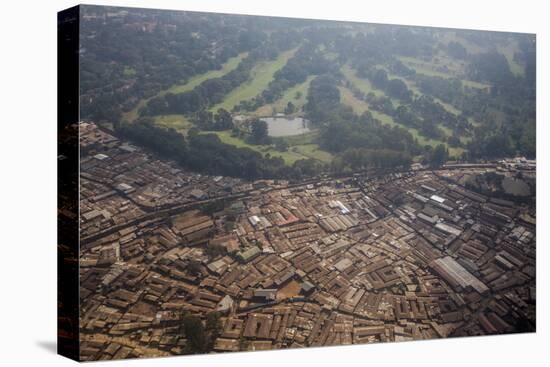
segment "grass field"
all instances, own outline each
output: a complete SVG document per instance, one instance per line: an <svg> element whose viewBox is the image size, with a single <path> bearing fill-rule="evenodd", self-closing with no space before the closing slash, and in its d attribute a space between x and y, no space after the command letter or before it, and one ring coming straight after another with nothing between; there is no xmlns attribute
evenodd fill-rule
<svg viewBox="0 0 550 367"><path fill-rule="evenodd" d="M346 105L350 106L356 114L361 114L366 111L370 111L372 115L375 119L380 120L384 124L391 126L401 125L397 124L390 115L385 114L381 112L371 109L370 108L367 102L359 99L354 96L350 89L342 86L339 87L341 98L341 102Z"/></svg>
<svg viewBox="0 0 550 367"><path fill-rule="evenodd" d="M288 102L292 102L296 108L296 113L294 114L299 114L302 108L307 101L307 97L309 85L311 81L316 77L312 75L307 78L305 82L296 85L286 90L282 97L277 100L273 103L264 105L260 107L255 111L252 114L256 116L270 116L276 113L282 113L287 106ZM297 99L296 96L297 92L300 92L301 96Z"/></svg>
<svg viewBox="0 0 550 367"><path fill-rule="evenodd" d="M331 153L321 150L317 144L306 144L304 145L300 145L294 146L289 149L290 151L295 152L303 156L313 159L328 163L334 158Z"/></svg>
<svg viewBox="0 0 550 367"><path fill-rule="evenodd" d="M455 115L461 115L462 111L450 104L445 102L440 99L436 97L432 96L435 102L439 103L446 111ZM414 82L409 80L402 77L398 77L403 80L409 89L416 95L421 95L423 94L419 89ZM463 80L462 83L474 83L476 87L480 87L488 86L481 83ZM475 126L479 126L479 123L469 117L470 124L471 122ZM397 76L392 75L392 77L397 77Z"/></svg>
<svg viewBox="0 0 550 367"><path fill-rule="evenodd" d="M423 60L411 57L400 56L396 57L407 66L410 68L414 69L417 73L426 75L431 76L436 76L444 78L452 78L457 76L450 73L445 72L437 70L438 65L435 65L430 62L427 62Z"/></svg>
<svg viewBox="0 0 550 367"><path fill-rule="evenodd" d="M163 94L170 93L176 94L189 91L193 89L200 84L205 81L209 79L218 78L223 76L233 70L237 68L238 64L247 56L247 53L242 53L237 56L230 58L227 62L223 64L221 69L217 70L213 70L196 76L192 78L187 82L182 84L177 84L166 90Z"/></svg>
<svg viewBox="0 0 550 367"><path fill-rule="evenodd" d="M461 37L456 34L456 31L449 30L449 31L443 33L442 41L446 44L447 44L453 41L455 42L459 42L466 49L468 53L473 54L475 54L483 52L483 48Z"/></svg>
<svg viewBox="0 0 550 367"><path fill-rule="evenodd" d="M123 75L129 77L135 76L136 75L136 71L135 69L131 67L125 66L123 71Z"/></svg>
<svg viewBox="0 0 550 367"><path fill-rule="evenodd" d="M330 153L320 150L317 144L312 142L316 135L316 132L284 138L290 146L287 152L281 152L277 150L271 145L255 145L247 143L241 138L232 136L230 131L204 131L200 134L216 134L220 139L224 143L238 147L245 147L258 152L264 155L269 154L273 157L281 157L287 165L291 165L298 160L312 158L327 163L332 160L332 156Z"/></svg>
<svg viewBox="0 0 550 367"><path fill-rule="evenodd" d="M460 77L460 75L455 75L451 73L447 73L442 71L436 70L438 65L418 59L410 57L405 57L401 56L397 58L402 61L405 65L415 70L419 74L430 76L435 76L444 78L448 79L453 78L457 78L461 80L463 85L468 87L473 88L483 89L490 88L489 84L479 82L466 79Z"/></svg>
<svg viewBox="0 0 550 367"><path fill-rule="evenodd" d="M348 65L344 65L341 70L345 77L360 90L366 95L371 92L378 97L385 95L384 91L373 86L371 82L367 79L358 77L355 71Z"/></svg>
<svg viewBox="0 0 550 367"><path fill-rule="evenodd" d="M186 135L188 131L193 125L191 121L190 121L183 115L171 114L173 115L161 115L153 117L156 125L166 128L171 128L183 135Z"/></svg>
<svg viewBox="0 0 550 367"><path fill-rule="evenodd" d="M369 110L369 106L368 106L367 102L360 100L354 96L350 89L342 86L339 86L341 101L344 104L350 106L353 110L355 114L362 115L364 112Z"/></svg>
<svg viewBox="0 0 550 367"><path fill-rule="evenodd" d="M291 146L288 151L284 152L280 152L271 146L263 145L257 145L249 144L240 138L231 136L231 131L204 131L200 134L217 134L220 140L224 143L235 146L240 148L245 147L251 149L260 153L263 155L269 154L273 157L280 157L284 160L286 165L291 165L298 160L303 159L307 159L309 157L297 151L293 151Z"/></svg>
<svg viewBox="0 0 550 367"><path fill-rule="evenodd" d="M403 81L407 85L408 89L412 91L414 95L419 96L424 95L417 86L415 82L405 78L406 77L398 76L390 72L384 66L384 68L388 73L388 77L391 79L399 79ZM460 115L461 111L455 107L445 102L436 97L431 96L434 100L436 102L442 105L442 106L446 111L456 115Z"/></svg>
<svg viewBox="0 0 550 367"><path fill-rule="evenodd" d="M239 147L245 147L260 153L264 156L268 154L274 157L281 157L287 165L291 165L298 160L310 158L329 163L333 157L330 153L320 150L316 142L318 131L313 131L306 134L281 138L289 144L289 150L283 153L275 149L273 145L255 145L249 144L239 137L231 136L231 131L204 131L203 134L209 133L216 134L224 143ZM210 110L215 111L219 108L224 108L230 111L243 100L251 99L267 88L276 71L281 69L297 50L293 49L282 53L274 60L261 62L254 66L251 72L251 78L227 95L223 102L214 106ZM355 113L360 114L369 110L375 118L390 126L398 125L406 129L418 140L419 144L435 146L442 141L427 138L419 133L418 130L397 124L391 116L369 109L368 103L355 97L349 88L339 86L342 103L352 107ZM289 101L297 107L298 115L307 100L309 84L316 77L312 75L304 82L288 89L283 96L273 103L261 107L252 114L258 116L269 116L275 113L283 112ZM222 76L236 68L239 63L247 54L243 53L227 61L221 69L212 71L193 77L185 83L176 84L169 88L160 92L154 96L161 96L167 93L181 93L189 91L196 87L206 80ZM170 115L159 115L154 118L157 125L166 128L173 128L184 136L193 125L185 115ZM370 91L377 96L386 96L384 91L373 86L369 80L358 77L355 70L346 65L341 68L344 76L357 88L367 95ZM134 109L124 114L124 118L129 121L135 120L138 116L139 109L146 104L152 97L141 101ZM418 95L422 94L412 81L390 74L391 78L401 78L413 92ZM452 106L437 99L448 112L457 114L461 112ZM463 149L448 148L453 157L462 153ZM392 98L393 105L398 106L400 102ZM449 129L443 128L447 136L451 133ZM302 95L296 98L297 91Z"/></svg>
<svg viewBox="0 0 550 367"><path fill-rule="evenodd" d="M217 70L212 70L202 74L193 77L186 82L176 84L169 88L158 93L152 97L140 100L136 106L130 111L123 114L123 119L129 122L135 121L139 115L139 110L146 105L149 100L155 97L162 96L168 93L182 93L193 89L204 81L210 79L220 77L235 69L243 58L246 57L247 53L242 53L237 56L229 59L226 63L223 64L221 69Z"/></svg>
<svg viewBox="0 0 550 367"><path fill-rule="evenodd" d="M525 70L523 66L514 60L514 53L520 50L519 49L516 41L510 40L506 46L497 45L497 50L505 56L510 66L510 69L514 74L519 76L524 75ZM461 43L465 48L469 54L476 54L486 52L486 50L479 46L457 35L456 32L449 31L445 33L442 39L444 43L448 44L449 42L454 41ZM489 86L474 82L463 80L463 83L471 87L484 88Z"/></svg>
<svg viewBox="0 0 550 367"><path fill-rule="evenodd" d="M293 56L297 49L296 48L282 53L274 60L270 61L261 62L254 66L251 71L251 78L247 81L229 93L222 102L210 108L211 111L217 111L220 107L230 111L242 101L251 99L263 91L273 79L273 75L284 66L289 59Z"/></svg>
<svg viewBox="0 0 550 367"><path fill-rule="evenodd" d="M486 89L492 87L488 84L470 80L463 79L461 80L463 85L471 88Z"/></svg>
<svg viewBox="0 0 550 367"><path fill-rule="evenodd" d="M384 124L391 126L395 126L397 125L409 131L413 137L417 139L418 143L423 146L428 145L434 147L440 144L447 145L444 141L428 138L420 134L417 129L401 125L396 123L391 116L371 109L370 110L367 102L357 99L349 89L344 87L339 87L341 94L341 99L342 103L351 107L355 113L360 114L366 111L370 111L374 118L379 120ZM463 153L465 149L448 147L450 155L456 157ZM453 134L450 129L444 126L440 126L447 137Z"/></svg>
<svg viewBox="0 0 550 367"><path fill-rule="evenodd" d="M502 45L497 46L497 50L505 56L509 64L511 72L517 76L523 76L525 73L525 67L520 64L514 60L514 54L519 51L519 47L516 42L510 42L505 46L500 46Z"/></svg>
<svg viewBox="0 0 550 367"><path fill-rule="evenodd" d="M304 145L309 144L314 144L319 136L319 131L317 130L313 130L311 131L303 134L290 136L279 137L276 139L281 139L286 141L289 145L290 146Z"/></svg>

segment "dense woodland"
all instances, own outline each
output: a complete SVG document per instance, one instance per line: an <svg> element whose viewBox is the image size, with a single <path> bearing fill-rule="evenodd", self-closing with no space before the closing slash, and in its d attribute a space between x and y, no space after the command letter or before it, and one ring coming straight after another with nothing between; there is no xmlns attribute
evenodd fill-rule
<svg viewBox="0 0 550 367"><path fill-rule="evenodd" d="M81 117L107 126L120 136L129 139L187 167L201 172L249 178L277 178L298 179L326 172L349 172L371 168L405 167L416 161L438 166L448 160L452 149L455 159L474 161L520 155L535 158L536 46L533 35L360 24L305 20L86 6L81 25ZM291 140L268 137L266 125L253 114L267 106L274 106L282 100L285 114L301 116L312 122L315 133L307 144L327 153L332 159L323 161L313 157L286 162L284 154L296 153ZM279 62L281 55L289 55L256 92L225 108L216 108L231 95L254 83L265 74L268 66ZM177 115L189 122L185 129L158 124L158 116ZM236 123L235 115L252 115L248 121ZM222 140L230 133L233 140ZM172 87L183 84L181 90Z"/></svg>

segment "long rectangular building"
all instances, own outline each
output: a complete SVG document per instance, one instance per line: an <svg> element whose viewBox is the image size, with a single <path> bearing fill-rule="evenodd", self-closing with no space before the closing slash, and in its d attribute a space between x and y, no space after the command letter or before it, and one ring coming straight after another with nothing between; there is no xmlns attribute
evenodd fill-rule
<svg viewBox="0 0 550 367"><path fill-rule="evenodd" d="M482 294L488 291L489 289L486 285L470 273L450 256L446 256L432 261L431 265L433 269L454 287L459 286L463 288L470 286L479 293Z"/></svg>

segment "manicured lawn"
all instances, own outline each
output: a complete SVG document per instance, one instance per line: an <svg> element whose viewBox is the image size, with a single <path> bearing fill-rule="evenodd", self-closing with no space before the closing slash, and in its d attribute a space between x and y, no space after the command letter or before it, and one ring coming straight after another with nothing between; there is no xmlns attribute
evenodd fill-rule
<svg viewBox="0 0 550 367"><path fill-rule="evenodd" d="M414 95L419 96L424 95L417 86L415 82L404 77L396 75L392 73L384 66L379 66L388 72L388 78L393 79L399 79L403 81L407 85L408 89L412 91ZM431 96L434 100L436 102L442 105L442 106L446 111L456 115L460 115L462 111L451 105L443 101L435 96ZM484 84L471 81L463 80L463 83L467 83L471 87L483 88L489 86Z"/></svg>
<svg viewBox="0 0 550 367"><path fill-rule="evenodd" d="M468 117L468 121L475 127L478 127L482 124L478 121L477 121L472 117Z"/></svg>
<svg viewBox="0 0 550 367"><path fill-rule="evenodd" d="M307 133L301 134L299 135L280 137L276 139L281 139L286 141L289 145L290 146L303 145L310 144L314 144L317 139L319 136L319 132L318 130L314 130Z"/></svg>
<svg viewBox="0 0 550 367"><path fill-rule="evenodd" d="M301 111L307 100L308 91L311 80L313 80L315 76L309 76L303 83L295 85L294 87L290 88L284 93L282 97L277 100L273 105L276 113L283 113L290 101L295 107L295 111ZM299 95L297 98L297 93Z"/></svg>
<svg viewBox="0 0 550 367"><path fill-rule="evenodd" d="M446 44L447 44L452 41L457 42L459 42L466 49L468 53L472 54L476 54L485 51L481 47L461 37L456 34L456 31L449 30L443 34L442 41Z"/></svg>
<svg viewBox="0 0 550 367"><path fill-rule="evenodd" d="M462 80L463 85L467 86L471 88L485 89L491 86L488 84L461 78L459 76L452 73L448 73L441 71L435 69L440 65L434 64L426 61L410 57L403 57L401 56L397 58L402 61L404 64L413 69L419 74L430 76L435 76L444 78L448 79L453 78L458 78Z"/></svg>
<svg viewBox="0 0 550 367"><path fill-rule="evenodd" d="M186 135L188 130L194 125L183 115L171 114L173 115L163 115L155 116L154 120L156 125L167 128L172 128L184 135Z"/></svg>
<svg viewBox="0 0 550 367"><path fill-rule="evenodd" d="M438 103L442 105L442 106L446 111L456 115L460 115L462 111L461 111L455 107L437 98L434 98L434 100Z"/></svg>
<svg viewBox="0 0 550 367"><path fill-rule="evenodd" d="M257 145L249 144L240 138L231 136L231 131L205 131L201 134L216 134L220 139L223 143L235 146L241 148L245 147L251 149L260 153L265 156L268 152L272 157L280 157L284 160L286 165L292 165L296 161L300 159L308 158L300 154L288 151L289 152L280 152L270 146L262 145Z"/></svg>
<svg viewBox="0 0 550 367"><path fill-rule="evenodd" d="M414 69L417 73L429 76L436 76L444 78L454 78L455 76L451 74L436 70L434 65L421 60L409 57L398 57L404 64L410 68Z"/></svg>
<svg viewBox="0 0 550 367"><path fill-rule="evenodd" d="M441 129L447 137L452 136L452 130L446 126L442 125L439 125L439 129L440 127Z"/></svg>
<svg viewBox="0 0 550 367"><path fill-rule="evenodd" d="M251 78L247 81L232 91L224 98L223 102L216 105L210 108L211 111L217 111L220 107L230 111L242 101L251 99L259 94L266 89L268 85L273 79L273 75L284 66L289 59L293 56L297 49L293 49L281 53L275 60L269 61L261 62L254 66L251 71Z"/></svg>
<svg viewBox="0 0 550 367"><path fill-rule="evenodd" d="M449 152L449 156L452 158L458 158L466 151L464 150L466 149L457 147L458 148L448 147Z"/></svg>
<svg viewBox="0 0 550 367"><path fill-rule="evenodd" d="M122 114L122 120L126 120L128 122L132 122L136 120L139 116L139 110L146 105L147 101L151 98L146 98L148 99L143 99L139 101L135 107L131 110Z"/></svg>
<svg viewBox="0 0 550 367"><path fill-rule="evenodd" d="M510 66L510 71L517 76L523 76L525 72L525 67L514 60L514 54L519 51L519 47L516 41L508 43L506 46L497 46L498 51L503 54L506 58Z"/></svg>
<svg viewBox="0 0 550 367"><path fill-rule="evenodd" d="M125 66L123 71L123 75L126 76L130 77L135 75L136 74L136 70L135 69L131 67Z"/></svg>
<svg viewBox="0 0 550 367"><path fill-rule="evenodd" d="M344 65L341 70L345 77L360 90L367 95L370 91L378 97L385 96L384 91L373 86L371 82L367 79L358 77L355 70L354 70L348 65Z"/></svg>
<svg viewBox="0 0 550 367"><path fill-rule="evenodd" d="M486 89L492 87L488 84L470 80L463 79L461 80L463 85L471 88Z"/></svg>
<svg viewBox="0 0 550 367"><path fill-rule="evenodd" d="M368 106L367 102L361 100L355 97L352 92L348 88L340 86L339 88L340 92L341 102L346 105L351 106L355 114L362 115L364 112L369 110L369 106Z"/></svg>
<svg viewBox="0 0 550 367"><path fill-rule="evenodd" d="M370 111L374 118L379 120L384 124L391 126L396 126L394 125L403 126L399 124L398 124L394 121L393 117L384 113L374 110L371 109Z"/></svg>
<svg viewBox="0 0 550 367"><path fill-rule="evenodd" d="M231 135L231 131L227 130L228 131L201 131L200 134L214 134L218 136L222 142L241 148L244 147L259 151L260 146L251 144L249 144L240 138L239 137L235 137Z"/></svg>
<svg viewBox="0 0 550 367"><path fill-rule="evenodd" d="M344 87L340 86L339 88L341 95L341 102L346 105L350 106L356 114L361 114L365 112L365 111L369 111L375 119L380 120L384 124L391 126L398 125L391 116L381 112L371 109L366 101L362 101L355 97L349 88Z"/></svg>
<svg viewBox="0 0 550 367"><path fill-rule="evenodd" d="M294 151L304 156L321 161L327 163L331 162L333 158L332 154L328 152L319 149L319 146L316 144L306 144L304 145L298 145L290 148L289 150Z"/></svg>
<svg viewBox="0 0 550 367"><path fill-rule="evenodd" d="M289 102L293 102L296 112L294 113L299 115L305 103L306 105L309 86L311 82L315 77L314 75L311 75L302 83L294 86L285 91L282 97L280 98L272 104L269 104L261 107L253 113L258 116L269 116L273 114L273 112L278 113L283 113ZM296 98L297 93L300 93L300 97Z"/></svg>
<svg viewBox="0 0 550 367"><path fill-rule="evenodd" d="M370 111L374 118L378 119L384 124L391 126L397 125L409 131L413 137L417 139L419 144L423 146L428 145L434 147L440 144L446 144L443 141L429 138L421 135L417 129L401 125L396 123L391 116L374 110L369 110L368 103L367 103L356 98L348 88L340 87L342 103L352 107L355 113L359 113L360 114L368 110ZM449 152L451 156L459 156L465 150L461 148L453 148L449 147ZM450 129L444 126L440 126L447 136L453 135Z"/></svg>
<svg viewBox="0 0 550 367"><path fill-rule="evenodd" d="M246 147L263 154L264 155L269 154L273 157L281 157L287 165L291 165L298 160L312 158L324 162L329 162L333 159L330 153L320 150L317 144L309 143L293 145L285 152L281 152L277 150L271 145L257 145L249 144L240 138L238 137L231 136L231 131L204 131L200 134L216 134L220 139L224 143L238 147ZM301 136L290 137L291 139L289 143L293 142L291 138L295 138L294 142L310 142L314 135L304 134L305 138L300 138ZM289 137L285 137L285 140L289 141Z"/></svg>
<svg viewBox="0 0 550 367"><path fill-rule="evenodd" d="M223 64L221 69L217 70L212 70L203 74L198 75L192 78L188 82L181 84L177 84L166 90L163 94L170 93L176 94L186 92L191 90L206 80L221 77L233 70L237 68L238 64L247 56L247 53L242 53L237 56L230 58L227 62Z"/></svg>
<svg viewBox="0 0 550 367"><path fill-rule="evenodd" d="M155 97L162 96L168 93L182 93L193 89L204 81L213 78L220 77L235 69L242 59L246 57L247 53L242 53L237 56L229 59L227 62L223 64L221 69L217 70L212 70L194 77L184 83L178 83L169 88L158 93L152 97L140 100L136 106L130 111L123 114L123 119L129 122L132 122L139 117L139 110L146 105L149 100Z"/></svg>

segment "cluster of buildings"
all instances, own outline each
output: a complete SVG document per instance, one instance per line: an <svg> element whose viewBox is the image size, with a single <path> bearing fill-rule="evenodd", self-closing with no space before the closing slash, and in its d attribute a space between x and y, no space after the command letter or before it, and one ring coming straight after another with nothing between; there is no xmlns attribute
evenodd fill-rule
<svg viewBox="0 0 550 367"><path fill-rule="evenodd" d="M183 170L174 163L158 159L139 148L128 143L123 143L111 135L99 129L96 124L83 122L80 125L80 196L81 236L85 238L118 225L138 220L146 214L217 197L235 194L253 189L252 185L235 178L207 176Z"/></svg>
<svg viewBox="0 0 550 367"><path fill-rule="evenodd" d="M428 339L455 336L496 334L531 330L535 323L535 200L520 203L481 195L463 186L465 177L491 171L492 167L449 168L435 171L421 170L368 177L326 178L301 184L267 181L248 183L233 179L199 176L160 160L87 124L81 130L81 225L83 237L80 256L80 318L82 358L88 360L181 354L190 352L182 321L185 315L197 315L204 321L214 313L221 318L211 351L218 352ZM224 197L224 204L207 211L193 203L213 202ZM205 196L192 194L199 189Z"/></svg>

